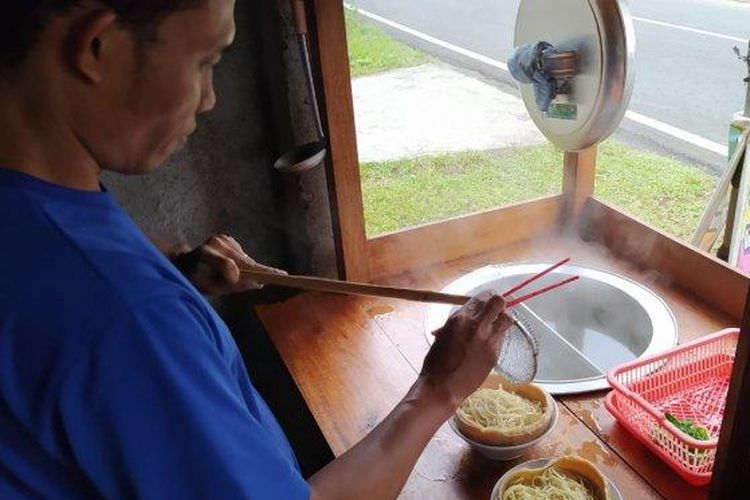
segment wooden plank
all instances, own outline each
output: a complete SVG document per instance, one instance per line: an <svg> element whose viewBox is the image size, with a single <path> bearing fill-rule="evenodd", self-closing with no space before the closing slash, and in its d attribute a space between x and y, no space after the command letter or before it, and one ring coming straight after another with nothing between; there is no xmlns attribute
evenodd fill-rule
<svg viewBox="0 0 750 500"><path fill-rule="evenodd" d="M322 81L323 119L327 126L330 160L327 164L327 175L332 217L340 263L341 277L353 281L368 281L367 248L362 195L357 148L344 14L342 2L323 0L312 0L313 12L315 19L315 42Z"/></svg>
<svg viewBox="0 0 750 500"><path fill-rule="evenodd" d="M375 278L397 274L433 264L481 253L500 246L512 244L522 240L527 240L552 231L557 227L563 203L563 195L559 195L456 218L374 238L368 241L368 252L370 267L370 277Z"/></svg>
<svg viewBox="0 0 750 500"><path fill-rule="evenodd" d="M573 220L582 210L587 199L594 194L597 151L597 147L593 146L581 152L565 152L564 159L563 182L563 193L566 199L563 216L563 220L567 222Z"/></svg>
<svg viewBox="0 0 750 500"><path fill-rule="evenodd" d="M744 320L736 353L732 376L732 382L728 391L726 410L723 422L710 493L710 498L716 500L734 497L740 492L750 491L750 406L748 402L750 398L750 295L746 301Z"/></svg>
<svg viewBox="0 0 750 500"><path fill-rule="evenodd" d="M611 449L635 470L657 491L665 498L670 499L678 498L682 500L702 500L707 497L708 487L697 487L689 485L660 459L638 441L623 427L618 424L604 406L604 397L607 393L599 393L575 396L568 396L560 398L560 402L568 409Z"/></svg>
<svg viewBox="0 0 750 500"><path fill-rule="evenodd" d="M557 426L550 434L524 456L510 461L502 462L491 461L475 452L452 431L446 424L430 442L415 468L399 499L442 499L446 500L467 499L488 499L495 483L510 468L528 460L557 457L566 454L575 454L586 458L591 461L608 477L612 480L627 499L643 499L660 498L659 494L640 478L636 472L614 454L571 413L563 405L557 404L560 415Z"/></svg>
<svg viewBox="0 0 750 500"><path fill-rule="evenodd" d="M733 318L735 323L739 323L743 312L745 299L748 294L750 279L747 275L710 255L661 232L656 229L625 214L603 202L594 198L589 198L579 221L579 230L582 237L590 241L599 241L613 254L623 259L660 274L662 279L669 280L674 285L694 294L712 307L724 312Z"/></svg>
<svg viewBox="0 0 750 500"><path fill-rule="evenodd" d="M379 299L366 297L343 297L320 294L306 294L277 305L259 307L258 312L336 455L340 455L370 431L390 410L417 376L417 371L379 329L374 317L383 312L377 306ZM658 494L571 413L564 406L559 406L560 420L550 435L524 457L508 462L492 462L475 453L445 424L432 439L407 482L401 498L467 499L488 498L491 490L500 475L511 467L527 459L552 457L567 453L578 454L592 461L615 482L627 498L658 498ZM411 334L422 335L410 329Z"/></svg>
<svg viewBox="0 0 750 500"><path fill-rule="evenodd" d="M406 393L417 375L400 353L361 309L358 298L324 294L302 294L279 305L258 307L257 312L307 403L310 410L336 456L345 452L377 425Z"/></svg>

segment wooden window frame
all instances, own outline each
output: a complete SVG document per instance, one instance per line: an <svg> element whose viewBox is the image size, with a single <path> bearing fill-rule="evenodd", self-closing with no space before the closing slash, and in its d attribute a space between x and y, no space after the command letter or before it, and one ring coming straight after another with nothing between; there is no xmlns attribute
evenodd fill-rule
<svg viewBox="0 0 750 500"><path fill-rule="evenodd" d="M691 291L713 306L739 319L742 315L749 282L748 276L710 255L693 248L635 219L597 199L594 193L594 177L596 165L596 148L577 153L566 153L564 158L562 194L423 225L368 239L365 230L362 191L359 167L343 4L332 0L311 0L314 19L314 44L320 64L323 107L330 140L329 187L342 277L355 281L367 281L435 263L464 257L523 240L530 240L560 228L576 227L590 238L603 242L615 253L640 265L664 266L675 283ZM627 244L638 236L655 240L648 255L640 254ZM625 227L629 232L629 238L623 238Z"/></svg>

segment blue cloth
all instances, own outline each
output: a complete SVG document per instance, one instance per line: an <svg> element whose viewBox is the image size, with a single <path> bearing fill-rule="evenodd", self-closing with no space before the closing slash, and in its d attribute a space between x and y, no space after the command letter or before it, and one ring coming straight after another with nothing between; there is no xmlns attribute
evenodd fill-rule
<svg viewBox="0 0 750 500"><path fill-rule="evenodd" d="M556 49L547 42L541 41L531 44L522 45L516 48L508 62L508 70L516 80L522 83L533 84L536 105L543 112L547 112L550 105L557 95L558 90L556 81L543 70L542 57L548 53L557 53Z"/></svg>
<svg viewBox="0 0 750 500"><path fill-rule="evenodd" d="M227 327L189 282L153 247L107 192L82 192L61 187L6 169L0 169L0 464L0 498L148 498L293 499L309 497L309 488L300 474L294 455L278 424L248 378L243 362Z"/></svg>

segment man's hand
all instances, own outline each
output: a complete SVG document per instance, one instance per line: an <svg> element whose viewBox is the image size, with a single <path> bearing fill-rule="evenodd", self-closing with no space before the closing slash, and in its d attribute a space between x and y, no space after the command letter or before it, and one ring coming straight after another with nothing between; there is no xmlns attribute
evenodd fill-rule
<svg viewBox="0 0 750 500"><path fill-rule="evenodd" d="M490 370L495 366L504 334L512 324L512 319L505 314L505 302L502 297L487 292L472 299L453 314L442 328L435 332L435 341L425 359L420 377L443 397L446 403L455 410L486 378Z"/></svg>
<svg viewBox="0 0 750 500"><path fill-rule="evenodd" d="M278 274L286 274L284 271L259 264L245 253L239 243L229 235L219 234L211 237L205 243L193 250L170 257L176 267L203 293L209 295L219 295L242 292L262 288L262 284L241 275L240 269L249 269Z"/></svg>

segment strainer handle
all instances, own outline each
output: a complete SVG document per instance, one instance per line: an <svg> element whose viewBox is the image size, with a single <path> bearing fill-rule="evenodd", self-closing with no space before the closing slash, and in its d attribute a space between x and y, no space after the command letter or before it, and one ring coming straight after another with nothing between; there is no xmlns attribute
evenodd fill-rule
<svg viewBox="0 0 750 500"><path fill-rule="evenodd" d="M241 274L262 284L289 287L299 289L345 294L372 296L400 299L419 302L438 303L453 305L462 305L469 301L470 297L461 295L454 295L418 289L391 287L321 278L304 276L283 275L247 269L242 269Z"/></svg>

